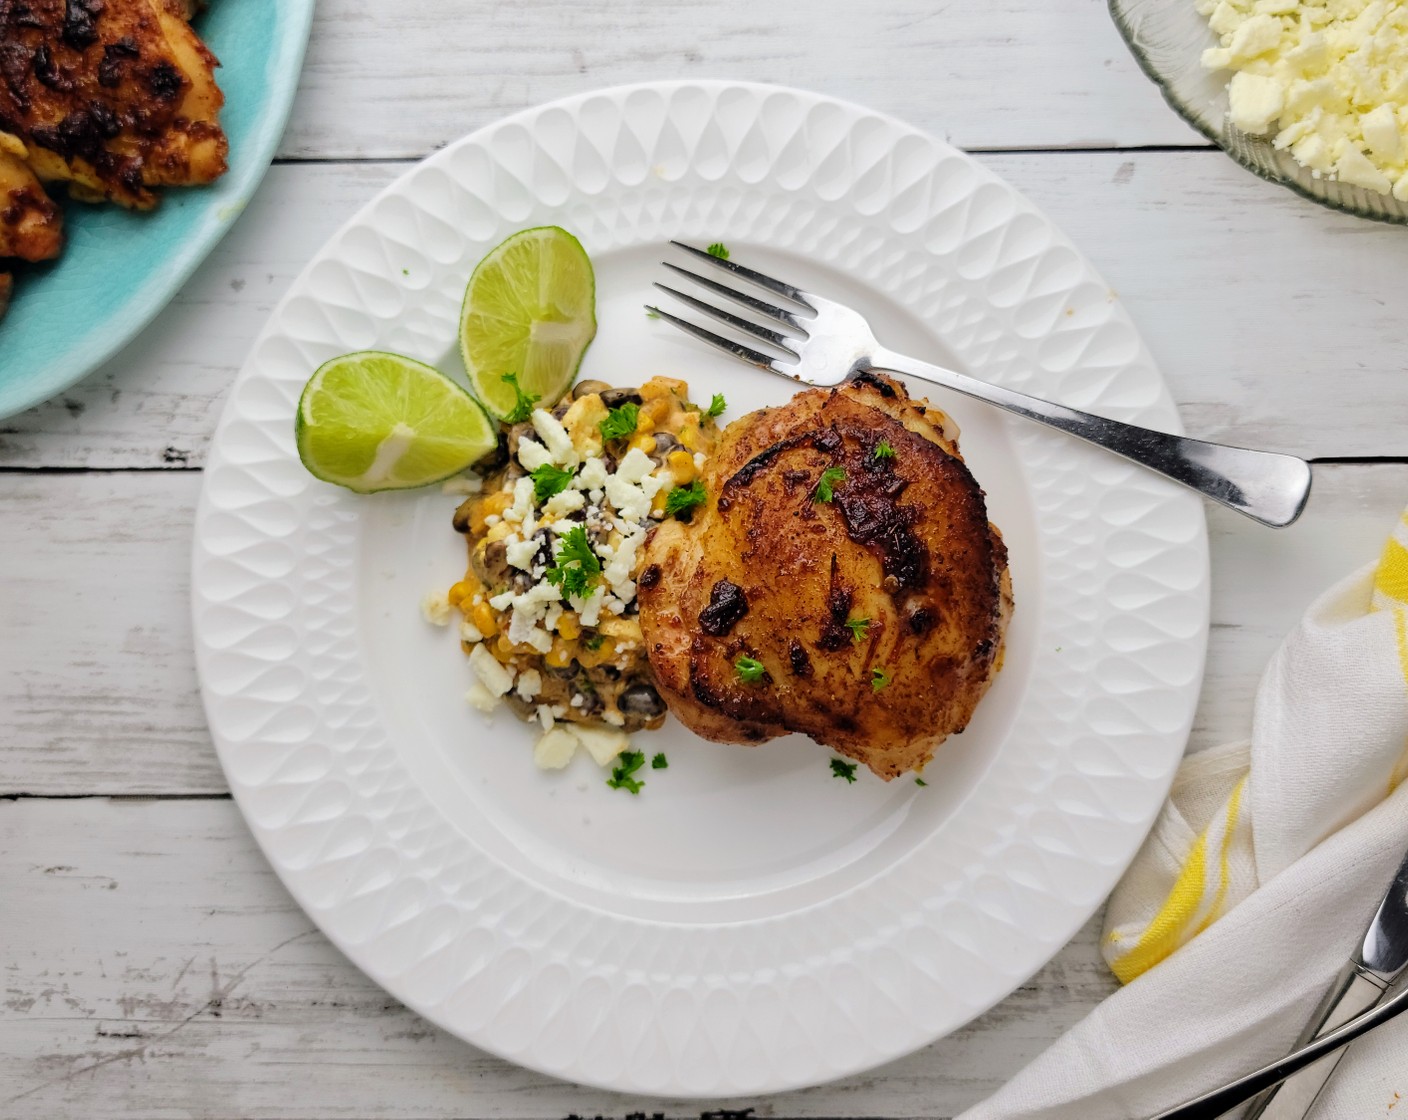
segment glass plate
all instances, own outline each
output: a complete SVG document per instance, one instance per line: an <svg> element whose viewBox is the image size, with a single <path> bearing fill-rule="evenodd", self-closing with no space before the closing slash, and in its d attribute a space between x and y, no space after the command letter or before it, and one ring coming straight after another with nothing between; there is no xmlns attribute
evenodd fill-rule
<svg viewBox="0 0 1408 1120"><path fill-rule="evenodd" d="M1171 107L1199 131L1250 171L1327 207L1374 220L1395 223L1408 223L1408 205L1389 196L1324 178L1317 178L1285 152L1276 150L1268 139L1247 135L1227 122L1229 74L1225 71L1207 71L1199 61L1204 48L1218 45L1218 39L1191 0L1108 0L1115 23L1142 69L1152 78Z"/></svg>

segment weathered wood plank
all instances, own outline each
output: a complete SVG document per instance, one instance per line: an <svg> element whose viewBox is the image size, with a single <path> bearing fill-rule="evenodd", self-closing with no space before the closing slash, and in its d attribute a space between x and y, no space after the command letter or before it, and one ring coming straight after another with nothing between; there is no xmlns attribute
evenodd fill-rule
<svg viewBox="0 0 1408 1120"><path fill-rule="evenodd" d="M1175 116L1137 67L1110 20L1104 0L1013 0L935 4L926 0L887 0L860 10L843 0L797 5L728 0L703 5L683 0L534 0L520 4L431 0L397 11L393 29L384 6L362 0L320 0L298 98L280 153L297 159L417 157L503 115L553 99L612 85L664 78L758 80L820 90L900 116L968 147L1015 148L1203 143L1202 139Z"/></svg>
<svg viewBox="0 0 1408 1120"><path fill-rule="evenodd" d="M1166 373L1190 430L1204 437L1325 457L1408 454L1404 425L1388 419L1408 416L1408 379L1402 375L1401 324L1390 293L1408 271L1408 239L1400 230L1331 214L1249 175L1215 152L1019 154L987 157L987 162L1029 194L1087 252L1128 307ZM276 166L249 212L160 318L112 362L53 402L0 423L0 466L155 467L201 462L226 390L277 299L325 239L366 200L405 169L401 164Z"/></svg>
<svg viewBox="0 0 1408 1120"><path fill-rule="evenodd" d="M620 1116L636 1110L696 1117L702 1105L637 1100L575 1087L519 1069L467 1046L408 1011L368 980L317 932L270 871L230 801L119 801L86 799L0 801L0 897L5 900L5 936L0 941L0 1115L17 1120L53 1120L58 1117L157 1118L509 1117ZM964 1032L871 1074L787 1097L712 1104L757 1107L762 1116L949 1116L987 1094L1115 988L1099 957L1093 923L1030 983Z"/></svg>
<svg viewBox="0 0 1408 1120"><path fill-rule="evenodd" d="M188 549L199 476L196 472L140 472L111 474L0 474L0 521L9 527L0 570L0 718L7 729L0 755L0 794L171 794L224 792L227 787L212 751L197 693L188 622ZM1309 509L1298 526L1277 534L1219 509L1212 510L1214 597L1210 659L1194 736L1195 748L1246 734L1254 687L1267 657L1310 600L1336 578L1374 556L1408 496L1407 465L1321 467Z"/></svg>

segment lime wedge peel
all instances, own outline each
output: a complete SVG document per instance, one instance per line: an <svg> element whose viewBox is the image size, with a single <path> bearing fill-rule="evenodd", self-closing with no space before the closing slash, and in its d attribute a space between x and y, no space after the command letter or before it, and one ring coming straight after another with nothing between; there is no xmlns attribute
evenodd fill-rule
<svg viewBox="0 0 1408 1120"><path fill-rule="evenodd" d="M552 407L572 386L585 351L595 334L595 279L591 263L579 240L558 226L542 226L520 231L499 244L476 266L467 286L460 319L461 353L472 390L491 413L501 419L511 414L518 398L503 376L515 373L520 390L539 397L539 407Z"/></svg>
<svg viewBox="0 0 1408 1120"><path fill-rule="evenodd" d="M461 387L431 366L399 355L364 350L334 358L319 368L302 391L295 426L296 442L301 462L317 478L362 493L421 487L458 474L491 451L497 443L497 428L478 402Z"/></svg>

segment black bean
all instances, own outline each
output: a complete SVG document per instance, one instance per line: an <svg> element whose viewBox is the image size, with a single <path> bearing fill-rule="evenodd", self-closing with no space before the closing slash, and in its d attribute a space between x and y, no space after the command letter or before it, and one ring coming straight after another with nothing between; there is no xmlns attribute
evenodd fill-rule
<svg viewBox="0 0 1408 1120"><path fill-rule="evenodd" d="M594 393L599 394L610 391L610 386L601 380L589 379L576 384L572 394L574 399L578 399Z"/></svg>
<svg viewBox="0 0 1408 1120"><path fill-rule="evenodd" d="M544 670L552 676L564 679L574 679L582 670L582 666L574 657L567 666L559 667L554 667L544 662Z"/></svg>
<svg viewBox="0 0 1408 1120"><path fill-rule="evenodd" d="M626 688L621 694L617 702L619 709L624 713L641 715L649 718L661 715L665 710L665 704L654 687L650 683L638 682Z"/></svg>
<svg viewBox="0 0 1408 1120"><path fill-rule="evenodd" d="M640 405L643 399L635 389L618 388L607 390L601 394L602 403L609 409L618 408L628 402Z"/></svg>

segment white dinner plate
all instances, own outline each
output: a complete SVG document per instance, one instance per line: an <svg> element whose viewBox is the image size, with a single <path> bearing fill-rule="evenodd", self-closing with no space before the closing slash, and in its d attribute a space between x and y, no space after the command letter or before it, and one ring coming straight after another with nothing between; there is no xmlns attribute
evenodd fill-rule
<svg viewBox="0 0 1408 1120"><path fill-rule="evenodd" d="M560 774L533 769L533 730L504 711L490 722L463 701L472 677L453 633L422 621L420 599L462 575L466 551L449 521L457 500L437 490L361 498L308 477L294 452L293 415L302 384L323 360L362 347L404 352L460 376L455 326L466 277L485 251L521 227L557 223L578 234L596 265L599 330L580 374L626 385L663 373L688 379L696 400L725 393L730 417L787 399L790 385L717 356L643 313L668 238L725 242L737 259L863 309L887 345L1107 415L1177 431L1178 417L1158 371L1114 293L1043 215L970 157L893 119L827 97L759 84L665 82L594 92L516 115L461 140L408 171L327 242L278 306L235 385L214 439L197 519L193 566L193 620L206 712L228 780L258 842L300 904L347 955L396 997L461 1038L523 1065L594 1086L676 1097L767 1093L838 1078L898 1057L961 1026L1007 995L1052 956L1093 913L1141 844L1181 755L1198 694L1208 623L1207 533L1199 499L1102 452L961 398L931 394L961 424L962 447L1009 545L1017 601L1003 671L967 731L944 744L920 788L912 779L837 781L826 750L796 737L753 748L707 744L673 723L637 743L670 759L636 797L610 787L585 755Z"/></svg>

